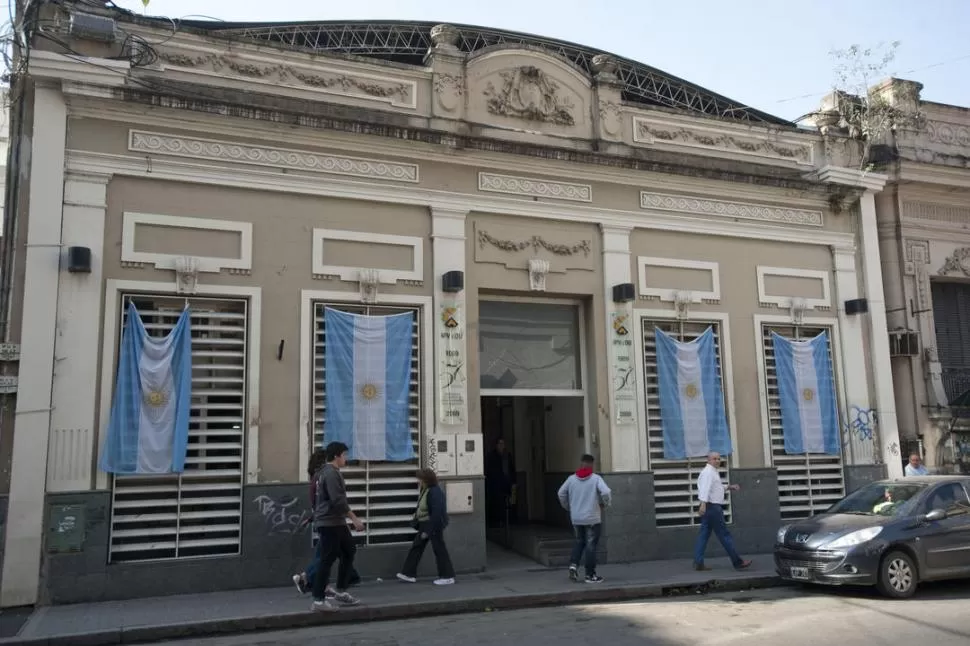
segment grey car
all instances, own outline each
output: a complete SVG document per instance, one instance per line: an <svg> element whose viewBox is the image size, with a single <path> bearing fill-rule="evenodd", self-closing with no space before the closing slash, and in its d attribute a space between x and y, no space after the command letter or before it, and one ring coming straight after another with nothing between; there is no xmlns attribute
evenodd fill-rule
<svg viewBox="0 0 970 646"><path fill-rule="evenodd" d="M970 476L923 476L873 482L853 492L822 513L780 528L777 534L774 555L777 574L787 580L814 584L877 586L882 593L893 598L907 598L914 594L919 582L970 577Z"/></svg>

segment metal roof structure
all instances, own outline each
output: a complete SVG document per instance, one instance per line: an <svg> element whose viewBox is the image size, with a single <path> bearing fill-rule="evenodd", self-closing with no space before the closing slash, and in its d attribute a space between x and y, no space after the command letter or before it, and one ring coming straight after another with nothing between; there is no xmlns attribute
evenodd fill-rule
<svg viewBox="0 0 970 646"><path fill-rule="evenodd" d="M540 48L565 58L589 73L593 56L606 53L618 62L617 74L624 87L622 96L626 101L745 122L792 127L791 122L747 106L646 65L599 50L563 41L515 32L467 25L452 24L460 33L458 48L467 53L502 44L523 45ZM431 31L437 22L387 21L343 21L300 23L241 23L182 20L180 26L205 32L213 36L317 53L347 54L422 66L424 58L432 44Z"/></svg>

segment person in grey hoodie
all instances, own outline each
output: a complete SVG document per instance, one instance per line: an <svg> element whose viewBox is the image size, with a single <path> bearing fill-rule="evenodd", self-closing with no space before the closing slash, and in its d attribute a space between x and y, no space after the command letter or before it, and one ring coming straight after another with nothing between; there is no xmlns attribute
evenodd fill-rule
<svg viewBox="0 0 970 646"><path fill-rule="evenodd" d="M574 581L578 581L578 567L585 551L585 582L590 583L598 583L604 581L596 572L596 552L601 533L602 509L611 505L611 491L600 475L593 473L594 459L592 455L586 454L581 457L581 464L576 473L569 476L557 492L561 506L570 513L570 517L574 530L575 540L569 567L569 578Z"/></svg>
<svg viewBox="0 0 970 646"><path fill-rule="evenodd" d="M316 480L316 489L314 517L314 528L318 532L320 544L320 557L313 583L313 597L312 610L329 610L335 607L333 602L343 605L355 605L360 602L347 591L352 570L355 547L351 532L347 525L348 518L358 532L363 530L363 524L350 508L344 480L340 470L347 462L348 446L339 442L332 442L326 446L326 464L322 467ZM339 560L339 566L335 593L332 600L325 595L332 565Z"/></svg>

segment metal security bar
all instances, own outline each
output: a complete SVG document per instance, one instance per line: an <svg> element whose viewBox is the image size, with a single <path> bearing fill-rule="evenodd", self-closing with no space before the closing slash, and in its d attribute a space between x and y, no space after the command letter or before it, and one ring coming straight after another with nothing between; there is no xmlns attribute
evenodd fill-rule
<svg viewBox="0 0 970 646"><path fill-rule="evenodd" d="M844 476L842 455L834 456L822 454L789 455L785 453L781 411L774 351L771 332L792 340L813 338L824 331L829 333L829 356L832 360L831 329L826 327L817 327L764 325L762 329L764 352L766 387L772 461L778 472L778 486L782 520L790 520L804 518L823 511L844 496Z"/></svg>
<svg viewBox="0 0 970 646"><path fill-rule="evenodd" d="M650 466L654 476L656 518L658 526L691 526L699 523L696 483L701 470L706 466L706 460L699 458L684 460L668 460L663 457L663 439L657 364L656 327L680 341L690 341L701 335L709 327L713 328L718 370L723 386L722 358L720 338L720 328L718 322L657 320L642 318L641 323L643 336L645 400ZM723 460L720 470L721 478L726 481L730 478L729 460ZM731 523L732 515L730 496L726 496L724 511L726 521Z"/></svg>
<svg viewBox="0 0 970 646"><path fill-rule="evenodd" d="M192 398L186 467L183 474L163 476L117 476L112 478L112 496L109 561L114 562L234 555L240 553L247 400L247 303L243 300L190 298L192 341ZM150 336L163 337L172 331L187 299L129 294L123 296L122 329L127 317L126 309L129 299L135 303ZM121 344L120 338L106 341Z"/></svg>
<svg viewBox="0 0 970 646"><path fill-rule="evenodd" d="M364 532L354 534L368 544L386 544L412 541L414 532L410 525L418 493L418 487L414 475L419 463L418 459L408 462L379 462L367 461L350 463L343 471L347 487L350 504L357 515L366 521ZM410 418L411 436L416 455L420 456L421 400L421 321L419 308L413 307L382 307L338 304L315 303L314 309L313 380L313 442L315 450L325 445L324 426L327 413L326 390L326 363L325 359L326 339L325 308L329 307L351 313L367 315L389 315L412 311L414 318L411 361L410 401Z"/></svg>

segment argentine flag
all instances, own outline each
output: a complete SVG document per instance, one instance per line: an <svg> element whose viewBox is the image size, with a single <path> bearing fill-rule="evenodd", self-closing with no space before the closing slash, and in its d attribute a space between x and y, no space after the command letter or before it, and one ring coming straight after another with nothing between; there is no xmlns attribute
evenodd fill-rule
<svg viewBox="0 0 970 646"><path fill-rule="evenodd" d="M164 338L152 338L146 331L135 305L129 301L123 334L113 402L107 432L99 466L102 471L115 474L136 475L183 473L186 456L191 399L192 364L190 322L190 310L185 307L172 331Z"/></svg>
<svg viewBox="0 0 970 646"><path fill-rule="evenodd" d="M388 316L363 316L325 308L325 324L326 416L324 426L324 436L327 443L338 441L349 446L349 460L405 462L414 459L409 412L410 381L413 316L411 312Z"/></svg>
<svg viewBox="0 0 970 646"><path fill-rule="evenodd" d="M713 331L709 326L702 335L690 342L678 342L658 328L655 328L664 454L664 458L679 460L705 456L713 450L725 456L732 453L731 439L726 419L722 388L718 370Z"/></svg>
<svg viewBox="0 0 970 646"><path fill-rule="evenodd" d="M838 455L840 451L838 412L829 351L828 333L823 332L813 339L793 341L772 332L773 344L782 418L784 449L787 454L803 454L810 453Z"/></svg>

